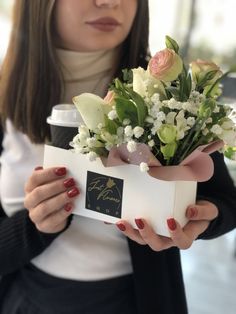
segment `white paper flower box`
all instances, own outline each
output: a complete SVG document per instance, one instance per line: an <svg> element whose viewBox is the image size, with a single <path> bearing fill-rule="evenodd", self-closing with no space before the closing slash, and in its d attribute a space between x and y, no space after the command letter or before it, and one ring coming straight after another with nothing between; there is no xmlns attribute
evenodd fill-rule
<svg viewBox="0 0 236 314"><path fill-rule="evenodd" d="M129 221L137 229L134 218L145 218L153 227L157 234L169 236L166 220L173 217L183 226L186 224L187 220L185 216L186 207L190 204L195 203L197 182L193 181L165 181L156 179L152 177L147 173L141 172L138 166L129 164L113 167L104 167L100 159L92 162L84 155L75 153L71 151L47 145L45 145L44 163L44 167L59 166L63 166L67 167L69 175L73 177L78 184L81 194L75 201L75 207L74 214L76 214L107 222L114 223L122 219Z"/></svg>

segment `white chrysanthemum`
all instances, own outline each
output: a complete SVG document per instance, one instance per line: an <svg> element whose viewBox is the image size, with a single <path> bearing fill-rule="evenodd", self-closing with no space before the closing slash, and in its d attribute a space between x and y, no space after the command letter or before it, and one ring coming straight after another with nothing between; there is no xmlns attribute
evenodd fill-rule
<svg viewBox="0 0 236 314"><path fill-rule="evenodd" d="M148 116L145 118L145 122L152 124L153 124L154 120L154 118L150 116Z"/></svg>
<svg viewBox="0 0 236 314"><path fill-rule="evenodd" d="M213 111L213 113L219 113L220 109L219 106L216 105Z"/></svg>
<svg viewBox="0 0 236 314"><path fill-rule="evenodd" d="M165 100L166 107L167 107L171 109L176 109L180 110L182 107L182 103L177 101L176 99L172 98L170 99L166 101Z"/></svg>
<svg viewBox="0 0 236 314"><path fill-rule="evenodd" d="M151 127L151 131L152 135L155 135L162 125L162 122L160 121L155 120L152 129Z"/></svg>
<svg viewBox="0 0 236 314"><path fill-rule="evenodd" d="M160 110L160 106L156 104L154 104L149 110L149 115L154 118L156 118L157 115Z"/></svg>
<svg viewBox="0 0 236 314"><path fill-rule="evenodd" d="M144 101L147 106L148 107L149 107L153 104L152 103L151 99L148 95L144 97Z"/></svg>
<svg viewBox="0 0 236 314"><path fill-rule="evenodd" d="M202 103L205 99L206 98L205 95L202 94L197 91L195 91L193 90L190 95L189 100L193 101L195 104L198 103Z"/></svg>
<svg viewBox="0 0 236 314"><path fill-rule="evenodd" d="M79 141L82 142L86 143L86 142L89 137L86 133L79 133L78 136Z"/></svg>
<svg viewBox="0 0 236 314"><path fill-rule="evenodd" d="M122 127L118 127L117 130L117 135L118 137L122 136L124 132L124 128Z"/></svg>
<svg viewBox="0 0 236 314"><path fill-rule="evenodd" d="M148 140L148 145L149 147L153 147L155 144L154 140L150 140L149 142Z"/></svg>
<svg viewBox="0 0 236 314"><path fill-rule="evenodd" d="M205 127L202 131L202 133L205 137L209 132L210 131L206 128Z"/></svg>
<svg viewBox="0 0 236 314"><path fill-rule="evenodd" d="M124 132L127 137L132 137L134 133L133 134L133 130L131 126L129 125L125 127Z"/></svg>
<svg viewBox="0 0 236 314"><path fill-rule="evenodd" d="M116 110L112 110L108 113L108 117L110 120L114 120L118 118L118 116Z"/></svg>
<svg viewBox="0 0 236 314"><path fill-rule="evenodd" d="M212 123L212 118L210 117L204 122L207 124Z"/></svg>
<svg viewBox="0 0 236 314"><path fill-rule="evenodd" d="M154 103L152 104L156 104L159 105L160 101L160 95L158 93L154 93L151 98L151 101Z"/></svg>
<svg viewBox="0 0 236 314"><path fill-rule="evenodd" d="M149 169L148 165L146 164L148 163L142 162L140 164L140 168L141 172L147 172Z"/></svg>
<svg viewBox="0 0 236 314"><path fill-rule="evenodd" d="M162 111L161 111L157 113L156 118L157 120L162 122L163 121L165 120L166 116L164 112Z"/></svg>
<svg viewBox="0 0 236 314"><path fill-rule="evenodd" d="M182 105L182 109L184 109L184 110L189 112L190 113L195 115L197 114L198 106L195 106L197 105L193 102L184 102Z"/></svg>
<svg viewBox="0 0 236 314"><path fill-rule="evenodd" d="M91 148L95 147L97 142L96 138L92 137L91 138L87 138L86 142L88 147Z"/></svg>
<svg viewBox="0 0 236 314"><path fill-rule="evenodd" d="M88 151L90 151L88 147L83 147L78 145L74 145L74 151L75 153L86 154L90 152Z"/></svg>
<svg viewBox="0 0 236 314"><path fill-rule="evenodd" d="M131 140L129 142L128 140L127 146L127 150L131 153L135 152L137 147L137 143L135 141Z"/></svg>
<svg viewBox="0 0 236 314"><path fill-rule="evenodd" d="M88 128L86 128L88 127L84 125L80 125L78 131L79 131L78 136L77 140L78 138L81 142L86 141L86 139L90 137L90 133Z"/></svg>
<svg viewBox="0 0 236 314"><path fill-rule="evenodd" d="M212 126L210 130L211 132L217 135L220 135L222 132L223 131L220 125L216 124Z"/></svg>
<svg viewBox="0 0 236 314"><path fill-rule="evenodd" d="M191 128L195 123L195 118L193 117L188 117L187 120L187 126L188 124Z"/></svg>
<svg viewBox="0 0 236 314"><path fill-rule="evenodd" d="M130 119L124 119L123 121L123 125L129 125L131 123Z"/></svg>
<svg viewBox="0 0 236 314"><path fill-rule="evenodd" d="M140 138L143 134L144 133L144 129L141 127L137 126L133 129L133 133L136 138Z"/></svg>
<svg viewBox="0 0 236 314"><path fill-rule="evenodd" d="M87 156L90 162L91 161L95 161L97 157L98 157L96 153L92 151L90 151L87 155Z"/></svg>
<svg viewBox="0 0 236 314"><path fill-rule="evenodd" d="M80 142L79 133L75 135L71 143L69 144L72 145L72 144L75 145L75 143L79 143Z"/></svg>

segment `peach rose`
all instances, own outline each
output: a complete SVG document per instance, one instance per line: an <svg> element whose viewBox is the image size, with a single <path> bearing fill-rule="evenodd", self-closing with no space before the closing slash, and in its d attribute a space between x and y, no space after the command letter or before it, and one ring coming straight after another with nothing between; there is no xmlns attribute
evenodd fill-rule
<svg viewBox="0 0 236 314"><path fill-rule="evenodd" d="M180 57L174 50L167 48L165 49L160 51L153 56L149 62L148 68L151 74L152 75L157 79L165 82L169 82L175 80L182 71L183 67L183 63L181 58Z"/></svg>
<svg viewBox="0 0 236 314"><path fill-rule="evenodd" d="M202 59L196 59L198 60L194 61L190 64L192 75L193 81L197 83L197 84L201 84L201 83L204 79L205 81L206 75L209 75L209 79L208 79L204 82L204 86L210 85L214 83L218 78L222 76L222 73L219 67L214 63L210 61L200 60Z"/></svg>

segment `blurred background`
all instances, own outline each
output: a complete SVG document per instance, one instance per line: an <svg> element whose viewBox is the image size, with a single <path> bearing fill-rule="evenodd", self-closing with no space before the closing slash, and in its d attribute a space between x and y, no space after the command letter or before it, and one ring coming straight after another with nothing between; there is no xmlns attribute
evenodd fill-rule
<svg viewBox="0 0 236 314"><path fill-rule="evenodd" d="M224 72L236 64L236 25L235 20L236 0L149 0L150 6L150 48L152 54L165 47L165 34L173 37L181 47L181 53L186 63L198 58L202 59L211 60L219 65ZM236 300L235 296L236 286L236 235L233 231L228 234L214 240L207 241L197 240L190 249L181 252L187 296L190 314L236 314ZM6 51L11 27L11 8L14 0L0 0L0 65ZM236 104L236 76L232 74L223 81L224 89L222 100L234 105ZM226 160L231 174L236 183L236 162Z"/></svg>

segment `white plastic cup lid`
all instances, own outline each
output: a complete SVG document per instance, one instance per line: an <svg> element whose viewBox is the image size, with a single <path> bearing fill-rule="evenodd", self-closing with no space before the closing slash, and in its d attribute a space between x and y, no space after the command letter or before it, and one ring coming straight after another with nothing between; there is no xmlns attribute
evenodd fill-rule
<svg viewBox="0 0 236 314"><path fill-rule="evenodd" d="M57 104L59 105L55 105L52 109L51 115L47 119L47 123L51 125L61 126L70 127L78 127L79 125L82 121L80 114L74 105L70 104Z"/></svg>

